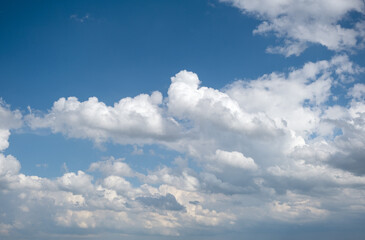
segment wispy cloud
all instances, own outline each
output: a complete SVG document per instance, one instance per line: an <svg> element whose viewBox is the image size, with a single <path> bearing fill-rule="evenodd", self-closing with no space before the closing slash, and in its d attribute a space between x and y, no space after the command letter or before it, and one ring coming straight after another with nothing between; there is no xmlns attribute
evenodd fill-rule
<svg viewBox="0 0 365 240"><path fill-rule="evenodd" d="M91 19L90 14L86 13L88 14L86 14L82 16L77 15L79 14L74 14L70 16L70 19L78 22L83 23Z"/></svg>

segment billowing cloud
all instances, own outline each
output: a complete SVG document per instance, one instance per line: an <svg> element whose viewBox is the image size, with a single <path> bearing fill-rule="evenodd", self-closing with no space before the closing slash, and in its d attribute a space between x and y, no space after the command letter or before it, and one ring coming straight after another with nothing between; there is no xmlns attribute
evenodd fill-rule
<svg viewBox="0 0 365 240"><path fill-rule="evenodd" d="M160 92L155 92L150 95L142 94L133 98L126 98L122 99L112 107L106 105L95 97L91 97L87 101L81 102L75 97L61 98L55 102L49 113L44 116L28 115L27 120L32 128L51 128L54 133L60 132L70 137L90 139L98 143L110 140L120 143L147 143L154 139L169 139L174 137L176 124L174 122L162 116L162 112L159 106L162 102L162 96Z"/></svg>
<svg viewBox="0 0 365 240"><path fill-rule="evenodd" d="M356 74L360 73L363 69L353 64L346 55L341 55L333 57L330 61L308 62L302 68L293 70L288 74L273 73L262 77L253 81L236 81L227 88L226 92L234 99L238 102L241 108L250 113L263 112L269 116L274 120L276 125L289 128L302 137L306 138L315 131L319 123L323 108L331 95L331 88L342 81L346 81Z"/></svg>
<svg viewBox="0 0 365 240"><path fill-rule="evenodd" d="M271 73L252 80L238 80L219 90L203 86L202 82L195 73L183 70L172 77L167 96L164 100L161 93L156 92L151 95L142 94L134 98L124 98L112 106L108 106L94 98L81 102L73 97L56 101L48 113L31 113L25 117L31 128L48 128L67 137L89 139L98 144L110 142L141 147L145 144L157 144L176 152L179 156L167 164L142 172L130 166L124 158L109 157L90 164L88 168L66 173L54 179L21 174L20 163L14 156L0 154L0 203L3 207L0 213L0 237L14 236L15 232L37 238L38 234L28 229L37 229L49 234L61 231L72 232L80 236L90 232L96 238L106 231L130 236L141 234L156 236L188 236L198 233L233 231L240 231L264 224L301 224L325 223L337 216L351 221L353 212L363 214L365 210L364 192L365 180L364 171L365 121L364 84L354 82L356 75L364 70L352 63L346 55L338 55L327 61L308 62L302 68L292 69L287 73ZM346 104L334 101L334 88L351 85L341 98L349 100ZM17 112L3 107L4 116L17 116ZM20 126L7 124L4 129L8 130ZM145 154L138 157L149 157Z"/></svg>
<svg viewBox="0 0 365 240"><path fill-rule="evenodd" d="M219 0L260 21L253 34L262 35L273 34L277 45L267 47L267 52L283 54L287 57L300 54L313 44L334 52L330 59L310 62L279 72L271 72L252 79L237 79L218 90L209 86L196 73L184 69L172 76L167 92L156 91L123 98L110 106L94 96L82 101L75 96L65 96L55 100L48 111L28 109L28 114L13 108L0 99L0 240L27 239L214 239L241 239L243 235L248 239L274 239L269 234L276 228L288 238L290 231L314 230L317 239L322 237L318 232L323 229L330 232L331 238L347 239L336 233L355 229L359 239L364 236L365 206L365 85L362 79L365 69L351 61L349 55L365 47L365 1L360 0ZM39 129L46 129L45 134L58 134L66 137L90 141L108 156L88 163L82 169L66 168L67 159L62 160L64 173L57 176L43 177L29 174L30 168L22 171L22 163L29 161L25 156L20 157L9 148L9 137L18 129L17 133L37 134ZM72 14L69 20L84 23L94 19L90 14L82 15ZM134 150L126 154L118 148L122 145ZM49 166L51 172L51 162L37 163L36 167ZM109 20L97 22L101 26L111 25ZM210 17L215 12L208 8ZM304 238L310 238L310 232L306 233ZM14 151L22 151L17 145Z"/></svg>
<svg viewBox="0 0 365 240"><path fill-rule="evenodd" d="M213 160L218 161L216 162L220 163L234 167L238 167L239 168L253 170L257 168L257 166L252 158L246 158L242 153L234 151L233 152L229 152L218 149L213 157Z"/></svg>
<svg viewBox="0 0 365 240"><path fill-rule="evenodd" d="M227 2L240 9L244 13L254 16L263 22L254 30L254 34L263 34L272 33L283 40L283 46L268 47L267 51L273 53L279 53L287 56L294 55L298 55L306 49L311 44L319 44L324 46L331 50L338 51L351 49L363 46L364 27L365 23L360 20L349 26L344 26L340 21L346 21L346 16L354 12L364 15L365 7L363 0L319 0L315 1L311 0L298 1L290 0L261 0L257 1L245 0L220 0L223 2Z"/></svg>
<svg viewBox="0 0 365 240"><path fill-rule="evenodd" d="M12 156L11 155L5 156L2 154L0 154L0 179L4 179L5 178L10 177L18 173L20 169L20 163Z"/></svg>
<svg viewBox="0 0 365 240"><path fill-rule="evenodd" d="M327 119L334 128L341 132L334 140L334 144L336 148L335 152L331 154L329 164L345 170L350 171L358 175L365 175L365 136L365 108L364 93L361 98L359 97L360 93L355 91L359 91L359 85L356 85L352 90L354 93L354 98L350 104L350 108L344 111L345 117L338 119Z"/></svg>
<svg viewBox="0 0 365 240"><path fill-rule="evenodd" d="M111 175L118 176L130 176L134 175L132 170L127 164L123 162L123 159L114 159L113 157L109 157L111 158L104 160L106 161L95 162L90 165L89 170L90 171L99 171L101 172L107 176Z"/></svg>
<svg viewBox="0 0 365 240"><path fill-rule="evenodd" d="M214 127L230 131L238 131L254 135L256 132L261 131L265 134L272 135L275 127L271 123L265 116L250 114L242 110L237 102L225 93L215 89L199 86L200 82L196 74L185 70L180 72L170 79L172 82L168 91L168 109L171 114L179 119L186 120L192 120L196 124L209 123Z"/></svg>

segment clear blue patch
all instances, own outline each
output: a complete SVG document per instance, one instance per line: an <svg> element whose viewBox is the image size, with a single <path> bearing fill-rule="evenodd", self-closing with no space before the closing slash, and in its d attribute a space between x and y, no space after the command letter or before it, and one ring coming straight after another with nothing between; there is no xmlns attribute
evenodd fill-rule
<svg viewBox="0 0 365 240"><path fill-rule="evenodd" d="M88 168L91 162L99 161L106 154L103 152L96 148L91 141L79 139L67 138L60 134L50 134L39 135L32 133L13 133L9 138L10 146L4 153L14 155L20 162L22 167L21 172L27 175L34 175L51 178L63 175L67 170L71 172L76 172L79 170L86 171ZM63 168L66 163L67 169Z"/></svg>
<svg viewBox="0 0 365 240"><path fill-rule="evenodd" d="M333 136L335 139L335 137L343 135L343 132L341 128L338 128L336 127L333 132Z"/></svg>

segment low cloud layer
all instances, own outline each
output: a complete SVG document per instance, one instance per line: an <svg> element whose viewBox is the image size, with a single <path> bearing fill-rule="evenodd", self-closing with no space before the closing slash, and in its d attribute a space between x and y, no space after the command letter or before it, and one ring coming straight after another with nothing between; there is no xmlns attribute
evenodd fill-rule
<svg viewBox="0 0 365 240"><path fill-rule="evenodd" d="M0 153L0 203L2 207L0 214L0 233L3 239L12 239L15 234L42 239L42 233L56 235L60 232L68 232L71 237L83 236L87 233L97 237L106 230L131 236L143 234L174 236L187 236L199 232L208 233L212 231L240 231L264 224L302 224L325 223L334 218L350 220L364 214L365 178L364 158L365 138L365 84L353 82L355 75L364 70L352 63L346 55L338 55L328 61L308 62L300 69L292 69L286 73L270 73L250 81L236 81L220 90L203 86L197 74L184 70L172 77L167 97L163 98L161 93L143 94L133 98L123 98L111 107L93 97L81 103L76 97L59 98L48 112L29 113L24 118L27 125L34 129L45 128L72 138L88 139L98 144L137 144L141 150L147 144L156 144L174 151L181 156L170 160L170 164L160 166L145 173L133 169L124 159L107 158L90 164L89 168L67 173L55 179L28 176L21 173L21 162L27 160ZM2 151L8 146L8 138L12 129L21 127L23 115L4 106L0 108ZM334 94L337 87L349 89L342 96Z"/></svg>

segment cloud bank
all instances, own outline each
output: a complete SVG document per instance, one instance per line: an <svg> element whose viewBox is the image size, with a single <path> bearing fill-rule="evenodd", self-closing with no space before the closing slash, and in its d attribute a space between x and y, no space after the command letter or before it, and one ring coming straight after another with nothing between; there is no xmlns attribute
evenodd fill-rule
<svg viewBox="0 0 365 240"><path fill-rule="evenodd" d="M203 86L197 74L184 70L173 76L166 98L159 92L139 95L133 98L124 98L112 106L108 106L93 96L82 103L76 97L59 98L48 112L32 112L24 116L26 125L34 129L45 128L72 138L88 139L98 144L114 143L118 144L161 145L178 153L180 157L170 160L173 164L160 166L145 173L136 171L122 159L108 158L90 164L89 168L67 173L55 179L24 175L20 169L22 163L13 156L0 153L0 203L2 207L0 218L0 233L4 239L12 239L16 234L21 237L28 236L44 239L48 236L57 236L62 231L70 232L69 238L85 237L96 238L107 232L115 232L115 239L122 236L136 237L144 234L160 236L192 236L198 232L208 234L215 231L241 231L265 224L301 224L325 223L333 219L348 221L365 214L365 162L365 84L353 82L355 75L363 71L345 55L338 55L327 61L309 62L299 69L292 69L286 73L270 73L253 80L237 80L220 90ZM22 126L22 116L19 111L13 111L3 105L0 109L2 150L7 149L10 130ZM341 96L334 93L337 88L345 88L349 90Z"/></svg>

